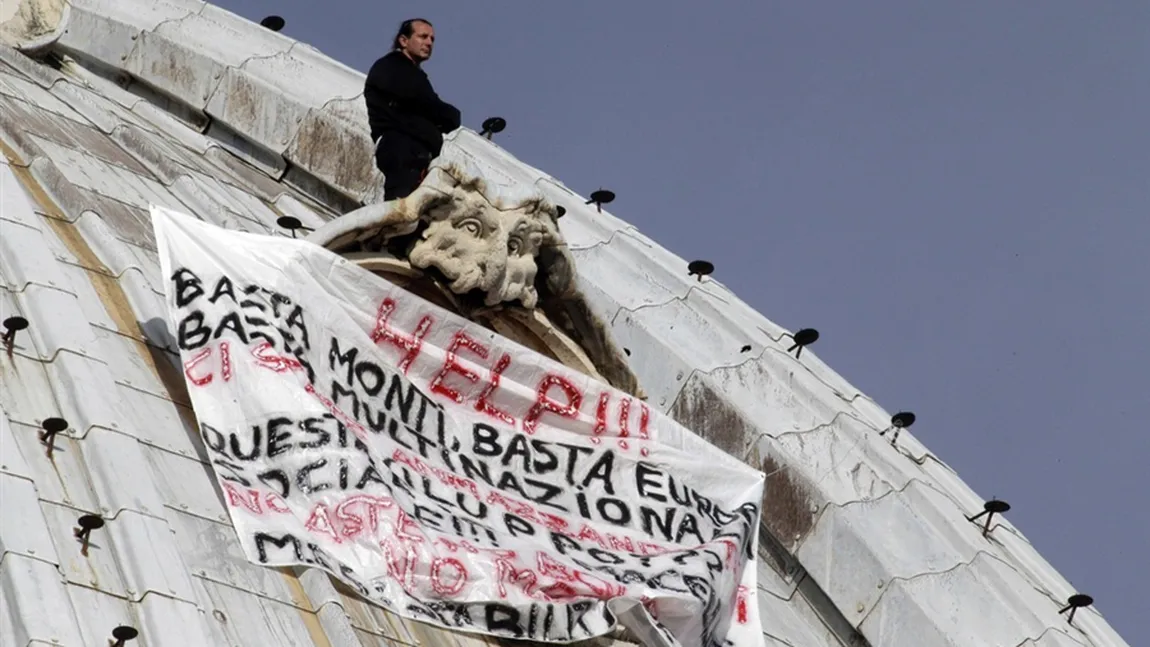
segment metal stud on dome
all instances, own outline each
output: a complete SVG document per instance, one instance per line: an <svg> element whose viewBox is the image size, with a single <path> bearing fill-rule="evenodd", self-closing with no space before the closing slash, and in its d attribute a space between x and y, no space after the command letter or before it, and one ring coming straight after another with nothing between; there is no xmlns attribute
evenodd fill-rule
<svg viewBox="0 0 1150 647"><path fill-rule="evenodd" d="M713 273L715 269L713 263L705 260L696 260L690 262L688 265L688 271L689 275L697 277L697 281L701 282L704 276L707 276Z"/></svg>
<svg viewBox="0 0 1150 647"><path fill-rule="evenodd" d="M896 443L901 430L912 426L916 420L916 416L913 412L905 411L900 411L892 416L891 421L891 426L879 432L879 436L884 436L890 429L894 429L891 440L892 445Z"/></svg>
<svg viewBox="0 0 1150 647"><path fill-rule="evenodd" d="M982 533L984 537L988 536L994 514L1002 514L1010 510L1011 506L1005 501L994 499L984 502L984 511L971 517L967 517L967 521L975 521L986 515L986 519Z"/></svg>
<svg viewBox="0 0 1150 647"><path fill-rule="evenodd" d="M810 328L805 328L798 331L792 335L794 343L788 350L788 352L795 351L795 357L799 358L803 349L807 346L816 342L819 338L819 333L816 329Z"/></svg>
<svg viewBox="0 0 1150 647"><path fill-rule="evenodd" d="M112 637L115 642L109 647L124 647L126 642L135 639L139 634L138 630L130 626L118 626L112 630Z"/></svg>
<svg viewBox="0 0 1150 647"><path fill-rule="evenodd" d="M1067 605L1059 611L1060 614L1069 611L1068 623L1072 624L1075 613L1077 609L1091 606L1095 600L1090 595L1077 593L1070 596L1067 601Z"/></svg>
<svg viewBox="0 0 1150 647"><path fill-rule="evenodd" d="M595 204L599 213L601 213L603 204L611 203L616 197L615 193L609 190L600 189L590 193L590 198L585 204Z"/></svg>
<svg viewBox="0 0 1150 647"><path fill-rule="evenodd" d="M314 231L313 229L305 226L302 223L298 218L288 215L284 215L277 219L277 225L282 228L291 231L292 237L296 239L296 230Z"/></svg>
<svg viewBox="0 0 1150 647"><path fill-rule="evenodd" d="M502 132L506 127L506 120L501 117L490 117L482 122L480 135L485 137L489 140L491 140L493 135Z"/></svg>
<svg viewBox="0 0 1150 647"><path fill-rule="evenodd" d="M3 336L3 342L7 350L11 351L16 334L20 331L27 329L29 324L28 320L21 316L12 316L7 318L2 322L5 329Z"/></svg>
<svg viewBox="0 0 1150 647"><path fill-rule="evenodd" d="M92 530L99 529L105 525L104 519L98 515L90 514L86 514L78 518L78 527L74 529L75 536L81 543L81 554L86 557L88 554L88 550L90 542L90 535Z"/></svg>
<svg viewBox="0 0 1150 647"><path fill-rule="evenodd" d="M282 30L286 23L286 21L281 16L275 15L270 15L260 20L260 25L272 31L278 32Z"/></svg>
<svg viewBox="0 0 1150 647"><path fill-rule="evenodd" d="M51 417L42 421L41 426L42 430L38 437L47 447L47 456L51 459L54 450L55 436L68 428L68 424L66 420L58 417Z"/></svg>

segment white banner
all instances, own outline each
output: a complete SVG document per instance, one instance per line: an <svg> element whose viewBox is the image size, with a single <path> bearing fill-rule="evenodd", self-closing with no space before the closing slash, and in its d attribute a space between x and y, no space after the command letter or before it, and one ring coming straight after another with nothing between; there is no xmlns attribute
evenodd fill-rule
<svg viewBox="0 0 1150 647"><path fill-rule="evenodd" d="M448 628L537 641L566 642L604 635L624 623L647 643L705 647L762 645L756 598L755 561L763 475L715 448L646 404L442 309L309 242L229 231L163 208L151 207L168 302L194 411L241 544L251 562L271 566L305 565L325 569L371 601L400 615Z"/></svg>

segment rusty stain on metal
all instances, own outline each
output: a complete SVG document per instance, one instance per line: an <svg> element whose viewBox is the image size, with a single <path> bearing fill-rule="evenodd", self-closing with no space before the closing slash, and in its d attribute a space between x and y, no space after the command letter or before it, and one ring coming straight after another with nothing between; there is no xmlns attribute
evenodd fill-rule
<svg viewBox="0 0 1150 647"><path fill-rule="evenodd" d="M696 377L689 380L673 403L669 412L671 417L735 458L742 459L745 448L754 434L753 428L734 408L727 400L702 379Z"/></svg>
<svg viewBox="0 0 1150 647"><path fill-rule="evenodd" d="M227 85L227 90L224 94L223 112L221 116L226 122L235 126L246 126L251 127L264 121L264 117L260 111L261 105L268 103L265 92L256 87L247 75L229 71L228 79L223 82Z"/></svg>
<svg viewBox="0 0 1150 647"><path fill-rule="evenodd" d="M809 532L813 524L814 516L811 512L811 502L808 488L796 480L792 475L792 471L786 469L770 455L761 460L761 470L768 475L765 485L762 508L762 522L770 533L786 546L793 547L797 540Z"/></svg>
<svg viewBox="0 0 1150 647"><path fill-rule="evenodd" d="M35 179L19 157L5 142L0 141L0 150L15 163L9 167L28 193L50 217L43 219L86 270L89 279L106 311L121 332L133 340L138 356L147 364L154 374L169 390L169 398L186 403L190 402L183 376L166 361L157 361L156 353L163 353L143 341L146 336L136 320L134 312L126 294L108 268L100 261L74 225L68 221L66 215ZM177 407L183 415L185 408ZM193 429L198 429L198 424L193 424Z"/></svg>
<svg viewBox="0 0 1150 647"><path fill-rule="evenodd" d="M369 138L362 132L352 128L345 122L324 112L314 110L309 112L301 124L296 141L291 151L294 161L314 175L328 181L339 189L351 195L360 195L369 190L376 180L373 150ZM340 155L332 155L331 151L340 151Z"/></svg>

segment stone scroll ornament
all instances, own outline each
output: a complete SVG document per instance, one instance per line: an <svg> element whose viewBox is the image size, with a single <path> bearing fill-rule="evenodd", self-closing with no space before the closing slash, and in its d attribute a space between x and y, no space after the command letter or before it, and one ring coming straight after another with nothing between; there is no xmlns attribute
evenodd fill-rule
<svg viewBox="0 0 1150 647"><path fill-rule="evenodd" d="M634 396L565 366L389 282L354 262L306 240L229 231L155 205L152 211L172 330L204 445L244 554L251 563L270 567L305 566L324 570L370 602L401 616L452 630L561 644L615 633L621 625L645 645L708 647L762 645L756 588L756 556L764 475L724 453ZM479 285L492 300L529 295L530 267L514 258L501 270L462 259L485 242L461 243L473 217L486 233L490 214L476 214L465 191L426 207L429 223L410 255L445 267L443 275L463 286ZM506 236L523 235L527 251L544 244L547 235L526 212L505 229ZM452 245L460 252L451 259L434 258Z"/></svg>

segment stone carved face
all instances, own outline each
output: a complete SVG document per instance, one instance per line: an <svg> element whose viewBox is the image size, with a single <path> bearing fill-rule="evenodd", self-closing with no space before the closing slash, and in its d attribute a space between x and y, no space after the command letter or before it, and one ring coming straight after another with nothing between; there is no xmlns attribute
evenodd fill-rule
<svg viewBox="0 0 1150 647"><path fill-rule="evenodd" d="M549 291L558 296L566 295L574 286L574 265L561 237L551 207L541 199L528 199L516 205L494 204L486 194L481 181L465 177L453 168L434 167L426 182L407 198L365 206L337 220L313 237L318 243L338 252L349 240L366 240L375 231L384 242L396 239L404 241L407 259L413 268L438 270L449 282L447 287L458 295L480 290L487 306L516 302L529 309L537 307L539 296L535 283L537 275L543 270ZM413 235L410 243L402 238Z"/></svg>
<svg viewBox="0 0 1150 647"><path fill-rule="evenodd" d="M455 189L450 192L449 199L441 202L426 212L427 227L411 248L409 258L412 266L424 269L434 267L450 280L450 289L459 295L477 289L484 292L486 306L518 300L527 308L535 308L538 298L534 283L537 272L537 257L545 241L554 243L557 236L548 214L528 205L509 210L497 210L478 192Z"/></svg>

